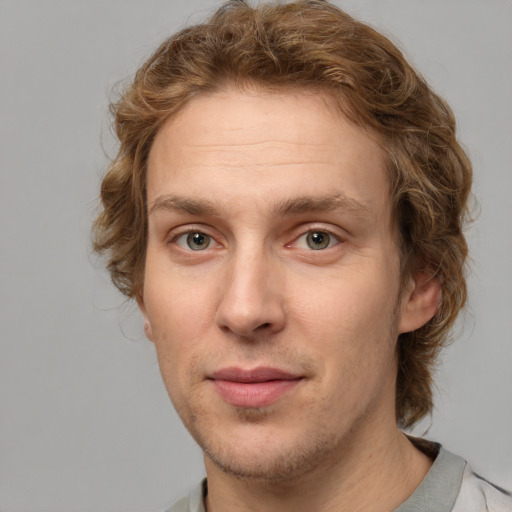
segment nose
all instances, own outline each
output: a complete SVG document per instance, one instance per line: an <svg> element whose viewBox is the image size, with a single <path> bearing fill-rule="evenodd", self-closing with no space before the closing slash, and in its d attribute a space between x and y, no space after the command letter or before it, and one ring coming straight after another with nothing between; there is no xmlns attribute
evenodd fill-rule
<svg viewBox="0 0 512 512"><path fill-rule="evenodd" d="M216 314L216 322L221 330L232 333L245 338L253 338L261 335L277 333L283 329L286 320L283 299L284 295L283 282L283 273L279 266L278 262L273 262L270 257L262 253L258 254L241 254L235 255L227 265L226 272L219 276L220 298Z"/></svg>

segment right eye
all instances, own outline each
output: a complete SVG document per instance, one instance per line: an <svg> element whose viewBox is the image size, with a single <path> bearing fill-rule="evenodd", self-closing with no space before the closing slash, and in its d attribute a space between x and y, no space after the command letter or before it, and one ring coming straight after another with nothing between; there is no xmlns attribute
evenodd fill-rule
<svg viewBox="0 0 512 512"><path fill-rule="evenodd" d="M190 231L192 232L187 232L180 235L175 238L174 241L179 247L185 250L200 251L210 248L214 242L211 236L201 232L197 231Z"/></svg>

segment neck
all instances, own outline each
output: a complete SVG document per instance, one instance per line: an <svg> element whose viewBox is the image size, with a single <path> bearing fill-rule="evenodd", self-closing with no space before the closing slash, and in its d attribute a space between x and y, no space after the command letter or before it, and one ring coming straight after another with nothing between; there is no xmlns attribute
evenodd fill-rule
<svg viewBox="0 0 512 512"><path fill-rule="evenodd" d="M224 473L206 456L205 462L208 478L208 495L206 501L207 512L242 512L249 511L276 512L284 510L328 512L332 511L341 512L388 512L393 510L412 494L430 468L432 461L415 447L397 428L393 418L392 426L386 430L381 423L377 428L371 428L368 436L358 431L331 460L323 460L314 469L285 481L273 482L240 479Z"/></svg>

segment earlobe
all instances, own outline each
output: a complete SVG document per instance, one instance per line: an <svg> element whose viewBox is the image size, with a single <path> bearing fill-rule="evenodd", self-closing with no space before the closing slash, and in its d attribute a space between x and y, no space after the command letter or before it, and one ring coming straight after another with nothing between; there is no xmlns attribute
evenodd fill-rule
<svg viewBox="0 0 512 512"><path fill-rule="evenodd" d="M147 318L144 318L144 331L147 338L152 342L153 342L153 335L152 331L151 326Z"/></svg>
<svg viewBox="0 0 512 512"><path fill-rule="evenodd" d="M427 272L418 272L415 276L411 278L402 298L402 304L401 313L398 330L400 334L418 329L427 323L436 313L441 302L442 294L441 284L438 278Z"/></svg>
<svg viewBox="0 0 512 512"><path fill-rule="evenodd" d="M144 331L146 336L149 341L153 342L153 335L151 325L149 321L143 299L141 294L137 294L137 302L139 309L141 312L143 316L144 322Z"/></svg>

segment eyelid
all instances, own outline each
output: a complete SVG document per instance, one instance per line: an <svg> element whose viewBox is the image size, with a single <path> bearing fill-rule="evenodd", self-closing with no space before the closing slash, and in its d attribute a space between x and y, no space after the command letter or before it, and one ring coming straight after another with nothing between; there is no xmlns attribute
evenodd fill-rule
<svg viewBox="0 0 512 512"><path fill-rule="evenodd" d="M188 252L202 252L200 251L194 251L190 248L182 246L176 243L178 239L192 233L201 233L211 238L212 242L205 250L223 247L224 243L218 239L223 239L216 230L210 226L202 224L185 224L187 225L178 226L170 230L166 238L166 243L176 245L182 250ZM313 232L320 232L328 234L331 238L335 239L337 243L331 244L326 248L316 250L319 251L324 251L346 241L348 235L340 228L332 225L328 226L320 223L311 223L302 225L293 230L296 234L292 235L292 240L284 245L289 248L297 245L297 242L302 238ZM311 251L314 250L310 248L307 250Z"/></svg>
<svg viewBox="0 0 512 512"><path fill-rule="evenodd" d="M297 230L297 235L293 237L292 241L286 244L287 247L291 247L297 244L297 243L301 238L306 237L310 233L315 232L319 232L326 233L337 241L337 245L346 241L347 235L344 235L342 230L333 226L328 226L320 224L309 224L303 225ZM325 250L332 247L332 246L322 250Z"/></svg>
<svg viewBox="0 0 512 512"><path fill-rule="evenodd" d="M220 238L217 233L212 233L212 228L204 225L194 225L186 224L188 225L179 226L173 229L168 233L167 240L167 244L172 244L176 245L181 249L185 251L196 252L202 252L200 251L194 251L190 248L185 248L175 242L180 238L193 233L199 233L203 234L207 236L211 239L212 243L204 250L210 249L216 246L218 247L223 245L218 239Z"/></svg>
<svg viewBox="0 0 512 512"><path fill-rule="evenodd" d="M335 246L340 244L341 242L340 238L332 233L324 230L314 230L314 229L306 232L295 239L294 245L299 245L300 240L304 238L303 247L299 248L309 251L319 252L328 250ZM315 248L308 246L308 242L307 237L312 233L321 233L325 234L329 236L329 242L326 247L320 248Z"/></svg>
<svg viewBox="0 0 512 512"><path fill-rule="evenodd" d="M173 242L177 245L182 249L186 251L190 250L194 252L194 249L188 245L190 235L195 234L200 234L207 238L209 244L203 248L197 250L197 252L203 251L209 249L214 242L214 238L207 234L197 231L191 231L189 232L181 233L173 238Z"/></svg>

